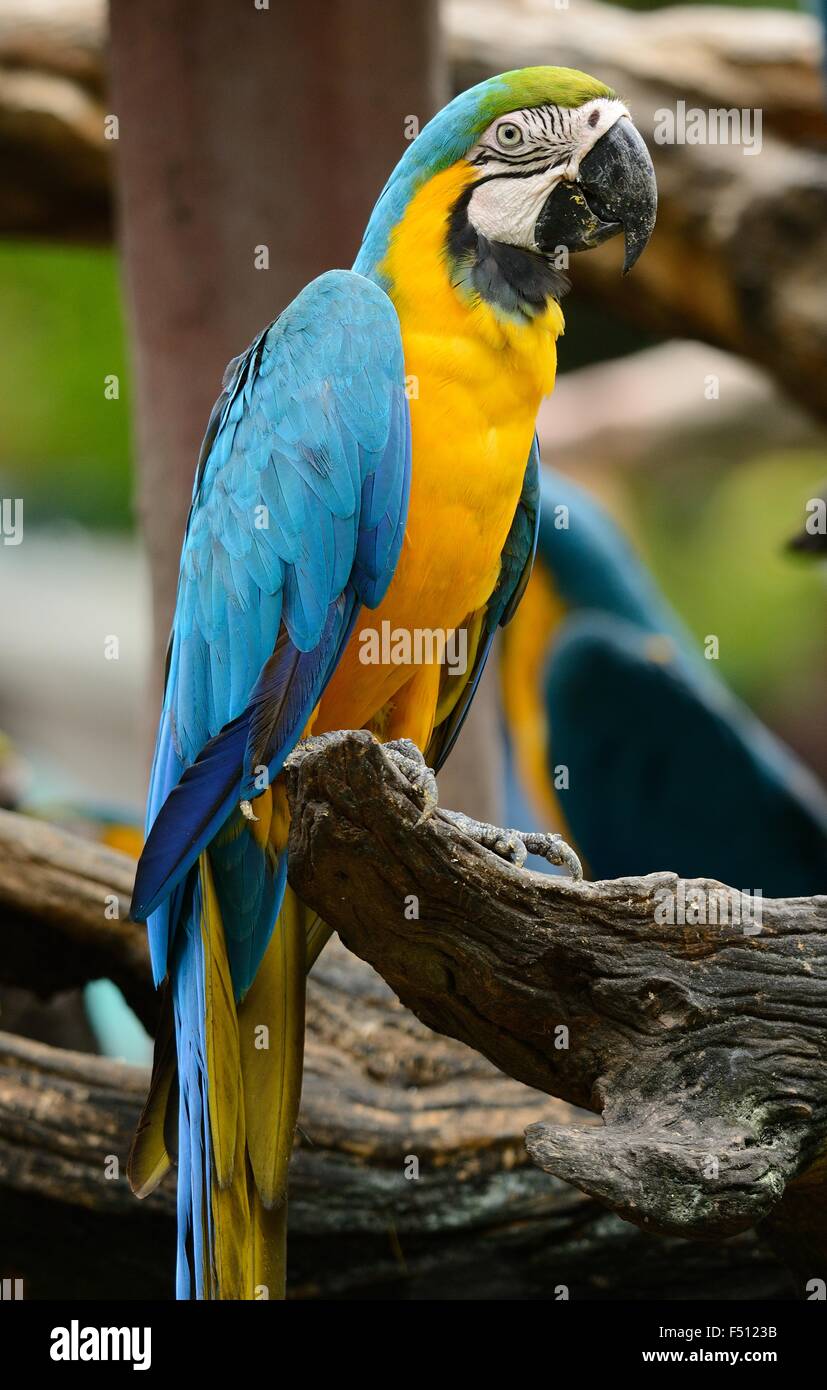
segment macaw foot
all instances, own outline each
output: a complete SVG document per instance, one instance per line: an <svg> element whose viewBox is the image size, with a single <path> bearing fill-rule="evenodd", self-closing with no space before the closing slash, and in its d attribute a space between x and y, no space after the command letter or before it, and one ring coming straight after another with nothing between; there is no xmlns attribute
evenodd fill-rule
<svg viewBox="0 0 827 1390"><path fill-rule="evenodd" d="M582 865L576 853L558 833L526 832L514 829L505 829L486 823L478 821L462 812L443 810L442 814L474 841L520 868L530 853L543 858L553 865L567 868L573 880L580 881L583 877Z"/></svg>
<svg viewBox="0 0 827 1390"><path fill-rule="evenodd" d="M423 801L423 809L418 821L417 826L429 819L438 805L438 792L435 774L428 765L421 751L413 741L406 737L383 744L383 750L392 762L402 773Z"/></svg>
<svg viewBox="0 0 827 1390"><path fill-rule="evenodd" d="M519 867L523 865L529 853L544 858L553 865L568 868L571 877L578 882L583 878L582 865L575 851L557 833L525 832L513 829L505 829L477 820L461 812L441 808L441 815L477 843ZM399 739L383 745L384 751L422 798L424 807L416 826L431 817L438 805L438 793L435 775L419 749L410 739Z"/></svg>

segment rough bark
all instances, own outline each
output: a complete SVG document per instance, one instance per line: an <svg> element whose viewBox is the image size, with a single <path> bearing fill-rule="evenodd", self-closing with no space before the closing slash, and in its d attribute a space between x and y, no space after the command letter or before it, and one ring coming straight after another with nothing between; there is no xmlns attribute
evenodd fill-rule
<svg viewBox="0 0 827 1390"><path fill-rule="evenodd" d="M332 942L311 978L309 1039L300 1130L291 1175L290 1294L302 1298L560 1298L658 1297L667 1284L672 1297L781 1298L792 1296L794 1284L768 1248L751 1233L712 1247L650 1237L607 1213L594 1201L530 1165L522 1140L522 1128L556 1104L507 1078L466 1047L431 1033L402 1007L370 968ZM174 1186L170 1178L142 1204L131 1195L125 1179L125 1159L148 1079L144 1070L0 1034L0 1216L3 1272L22 1276L26 1298L65 1297L69 1250L75 1297L170 1297L174 1262ZM419 1178L409 1177L413 1157L419 1164Z"/></svg>
<svg viewBox="0 0 827 1390"><path fill-rule="evenodd" d="M517 1082L460 1042L436 1035L402 1006L377 974L334 941L311 976L305 1089L292 1177L291 1285L296 1296L549 1298L565 1287L572 1297L657 1297L667 1279L672 1297L787 1297L795 1286L753 1232L696 1250L681 1239L649 1237L606 1213L601 1205L532 1166L523 1144L523 1130L553 1119L558 1132L593 1123L587 1115ZM143 1205L133 1200L125 1181L125 1158L148 1079L143 1070L6 1035L0 1036L0 1212L5 1270L24 1274L30 1297L63 1296L66 1267L53 1252L71 1246L77 1290L85 1296L166 1296L173 1255L173 1198L169 1182ZM110 971L134 1001L148 990L147 961L114 920L102 923L97 909L104 891L125 900L134 866L126 857L8 813L1 819L0 904L5 972L19 984L37 983L42 994ZM452 931L484 930L466 860L452 846L448 880L464 904ZM484 861L499 896L516 873L465 845L472 862ZM359 736L333 750L367 772L374 762ZM25 931L35 931L41 917L45 932L40 969L20 944ZM785 1257L793 1263L812 1236L797 1239L793 1220L784 1224ZM412 810L406 793L391 774L386 814ZM419 925L419 944L440 941L437 916ZM299 795L316 786L319 758L312 753ZM321 803L302 800L301 823L323 816ZM343 818L342 835L356 848L353 821ZM527 978L519 1012L537 991ZM800 1278L813 1276L809 1252ZM393 957L394 931L382 933ZM413 953L412 979L422 976Z"/></svg>
<svg viewBox="0 0 827 1390"><path fill-rule="evenodd" d="M413 793L368 734L348 733L304 745L289 761L293 810L289 869L294 887L334 926L347 946L375 966L406 1005L429 1027L469 1045L517 1081L603 1115L602 1128L543 1118L535 1094L530 1100L528 1150L538 1163L648 1230L685 1236L721 1239L771 1218L774 1236L796 1246L810 1198L822 1200L823 1166L816 1162L827 1146L827 1064L824 1054L827 899L768 900L761 924L691 925L669 926L658 922L668 893L710 895L721 886L700 881L681 886L671 873L588 885L548 879L503 863L460 834L439 812L421 827ZM8 812L0 816L0 902L5 928L3 979L48 994L106 973L117 980L150 1025L154 1011L142 933L123 919L132 865L126 857ZM324 998L311 1029L309 1066L318 1065L320 1102L311 1129L343 1125L339 1097L355 1054L366 1073L405 1087L406 1062L397 1020L386 1037L375 1018L337 1071L338 1045L353 1015L347 980L334 1003ZM439 1121L414 1125L406 1102L410 1136L437 1147L443 1140ZM502 1146L502 1128L488 1099L491 1143ZM121 920L106 920L101 904L120 901ZM440 1070L442 1063L425 1050L415 1066ZM400 1154L398 1131L382 1152ZM810 1222L806 1250L818 1243Z"/></svg>
<svg viewBox="0 0 827 1390"><path fill-rule="evenodd" d="M469 1044L518 1080L603 1115L600 1128L537 1123L528 1130L528 1148L536 1162L646 1229L701 1238L720 1238L751 1227L775 1210L791 1183L819 1176L814 1164L827 1145L827 1063L822 1046L827 1015L827 898L765 901L762 923L695 924L661 925L668 894L711 905L722 885L701 880L682 885L672 873L593 884L550 879L506 865L459 833L440 813L418 827L419 806L407 783L368 734L348 733L311 743L291 758L293 816L289 871L294 888L334 926L347 946L376 967L407 1006L430 1027Z"/></svg>
<svg viewBox="0 0 827 1390"><path fill-rule="evenodd" d="M80 838L41 821L0 810L0 918L4 942L0 957L0 983L25 988L44 999L102 977L114 980L149 1031L154 1031L158 1007L151 981L145 930L127 919L135 864L126 855Z"/></svg>

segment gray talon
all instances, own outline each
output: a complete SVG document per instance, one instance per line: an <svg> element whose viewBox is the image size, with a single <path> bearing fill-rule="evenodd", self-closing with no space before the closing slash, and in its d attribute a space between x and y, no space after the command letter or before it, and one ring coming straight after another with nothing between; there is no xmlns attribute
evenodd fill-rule
<svg viewBox="0 0 827 1390"><path fill-rule="evenodd" d="M524 835L523 839L528 852L543 857L556 866L567 867L573 880L581 881L583 877L582 863L576 853L558 833L548 834L529 832Z"/></svg>
<svg viewBox="0 0 827 1390"><path fill-rule="evenodd" d="M384 751L390 754L395 761L394 755L399 755L408 762L416 764L420 768L427 768L424 756L419 748L410 738L400 738L383 744Z"/></svg>
<svg viewBox="0 0 827 1390"><path fill-rule="evenodd" d="M556 866L568 868L571 878L577 882L583 879L583 870L578 856L558 833L524 832L513 829L505 829L476 820L462 812L441 809L441 815L477 843L518 867L523 867L529 854L539 855ZM417 828L430 819L439 805L436 778L420 750L411 740L403 738L386 743L382 747L392 763L401 771L423 802L423 809L416 823Z"/></svg>
<svg viewBox="0 0 827 1390"><path fill-rule="evenodd" d="M558 866L567 867L573 880L580 881L583 876L582 866L576 853L557 833L523 832L513 829L505 830L473 819L463 813L443 810L441 814L472 839L518 867L523 867L528 854L535 854Z"/></svg>
<svg viewBox="0 0 827 1390"><path fill-rule="evenodd" d="M423 755L417 746L410 739L399 739L384 744L383 749L391 761L402 773L423 802L423 809L417 822L417 827L428 820L438 806L438 791L434 772L427 764Z"/></svg>

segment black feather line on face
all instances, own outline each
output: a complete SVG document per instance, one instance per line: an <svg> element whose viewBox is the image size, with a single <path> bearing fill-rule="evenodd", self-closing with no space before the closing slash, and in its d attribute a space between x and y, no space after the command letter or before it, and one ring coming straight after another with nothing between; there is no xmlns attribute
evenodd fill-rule
<svg viewBox="0 0 827 1390"><path fill-rule="evenodd" d="M488 239L474 228L468 216L468 205L478 182L468 187L454 205L449 215L446 242L453 271L452 280L456 287L468 287L491 305L512 316L530 321L542 313L550 300L560 301L571 287L566 276L552 266L548 257L539 252Z"/></svg>

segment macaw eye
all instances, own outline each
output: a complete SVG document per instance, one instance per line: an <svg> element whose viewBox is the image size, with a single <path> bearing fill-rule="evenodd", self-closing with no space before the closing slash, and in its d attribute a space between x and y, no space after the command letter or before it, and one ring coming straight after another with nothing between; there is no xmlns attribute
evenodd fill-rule
<svg viewBox="0 0 827 1390"><path fill-rule="evenodd" d="M498 143L502 148L511 149L522 143L523 139L523 133L519 127L515 124L510 122L505 122L496 129L496 138Z"/></svg>

